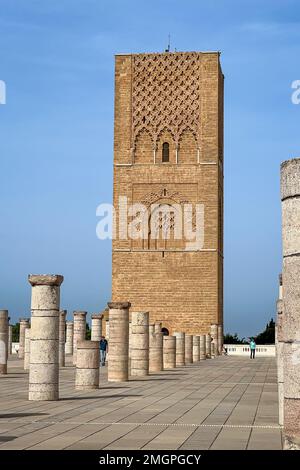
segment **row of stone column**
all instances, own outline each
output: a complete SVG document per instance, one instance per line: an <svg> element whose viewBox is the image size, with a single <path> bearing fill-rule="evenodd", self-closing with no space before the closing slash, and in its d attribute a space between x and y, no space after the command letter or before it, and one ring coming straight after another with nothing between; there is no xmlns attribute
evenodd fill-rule
<svg viewBox="0 0 300 470"><path fill-rule="evenodd" d="M283 425L284 435L284 449L300 449L300 320L300 157L281 163L281 190L282 212L282 241L283 257L282 278L280 278L280 290L277 305L277 315L276 342L278 373L279 410L279 422Z"/></svg>
<svg viewBox="0 0 300 470"><path fill-rule="evenodd" d="M218 325L214 325L212 329L214 336L208 335L189 335L182 332L175 332L173 336L163 336L160 322L149 326L149 312L131 312L131 322L129 322L130 302L109 302L109 328L110 336L108 370L108 381L118 382L127 381L130 375L135 376L145 376L149 373L182 366L211 357L211 348L214 352L214 356L218 354L219 348L224 345L218 342Z"/></svg>
<svg viewBox="0 0 300 470"><path fill-rule="evenodd" d="M86 312L74 312L75 335L73 335L73 322L66 322L66 310L59 311L59 366L65 367L65 354L73 355L73 349L75 352L73 359L75 365L76 359L77 342L85 339L86 333ZM0 310L0 374L7 374L7 357L12 351L12 325L9 325L8 310ZM30 320L27 318L20 318L19 339L19 346L18 357L24 360L24 370L29 370L30 358ZM92 341L100 341L102 333L102 314L96 314L92 316L92 330L91 328Z"/></svg>
<svg viewBox="0 0 300 470"><path fill-rule="evenodd" d="M12 352L12 325L9 324L10 318L7 310L0 310L0 374L7 374L7 365L8 357Z"/></svg>
<svg viewBox="0 0 300 470"><path fill-rule="evenodd" d="M124 315L124 308L111 308L117 304L110 303L110 322L113 333L110 343L110 356L109 379L118 381L128 380L128 375L138 376L145 375L149 372L156 372L162 370L165 362L165 368L174 367L174 339L170 337L163 337L161 330L161 324L149 325L149 314L145 312L132 312L132 322L129 322L129 313ZM212 335L208 334L199 336L185 335L185 333L174 333L175 339L175 366L183 365L208 358L214 357L218 342L218 325L212 325L211 330ZM74 323L66 321L66 310L58 312L58 360L59 366L65 366L65 354L73 354L73 363L77 364L77 354L78 344L85 341L86 329L86 312L74 312ZM29 319L20 319L20 342L19 357L24 358L24 369L29 371L30 357L30 324ZM115 339L115 328L122 328L122 323L127 332L127 324L129 324L128 333L128 374L121 373L114 363L118 363L120 369L122 369L122 362L120 358L125 347L126 351L126 336L124 332ZM97 349L102 335L102 314L94 314L92 318L92 342L96 342Z"/></svg>

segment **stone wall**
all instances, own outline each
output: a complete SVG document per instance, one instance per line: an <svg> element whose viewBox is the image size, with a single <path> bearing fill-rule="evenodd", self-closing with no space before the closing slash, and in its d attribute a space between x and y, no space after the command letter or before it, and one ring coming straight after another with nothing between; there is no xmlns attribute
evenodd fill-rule
<svg viewBox="0 0 300 470"><path fill-rule="evenodd" d="M211 323L223 323L223 111L223 77L219 61L219 53L193 53L140 54L116 56L115 79L114 193L114 207L118 208L119 196L127 196L128 204L141 203L148 207L153 203L166 204L204 203L204 244L200 251L186 251L186 240L146 240L115 239L113 243L113 266L112 297L115 302L125 298L130 300L133 311L149 311L151 323L160 322L172 333L175 328L190 334L208 333ZM162 146L165 141L169 144L169 163L162 163ZM120 227L117 222L117 234Z"/></svg>

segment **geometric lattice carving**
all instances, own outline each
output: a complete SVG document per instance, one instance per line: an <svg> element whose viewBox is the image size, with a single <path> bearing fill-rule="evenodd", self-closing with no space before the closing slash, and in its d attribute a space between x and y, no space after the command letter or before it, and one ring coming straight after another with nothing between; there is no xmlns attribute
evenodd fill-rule
<svg viewBox="0 0 300 470"><path fill-rule="evenodd" d="M189 129L194 135L199 144L200 110L200 53L187 53L139 54L133 56L132 107L132 124L133 146L139 133L144 129L150 134L154 148L161 131L168 130L172 135L176 144L178 143L180 136L185 129Z"/></svg>
<svg viewBox="0 0 300 470"><path fill-rule="evenodd" d="M159 191L153 192L148 193L144 195L140 203L148 207L152 204L153 204L164 199L170 199L174 201L175 203L180 204L185 204L189 203L189 201L177 191L171 191L166 188L162 187Z"/></svg>

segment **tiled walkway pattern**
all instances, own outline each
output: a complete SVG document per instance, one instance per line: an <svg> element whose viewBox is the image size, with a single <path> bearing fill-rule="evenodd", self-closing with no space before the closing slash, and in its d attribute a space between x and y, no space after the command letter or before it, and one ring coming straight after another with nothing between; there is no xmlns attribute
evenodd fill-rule
<svg viewBox="0 0 300 470"><path fill-rule="evenodd" d="M105 368L101 368L101 389L89 392L74 391L74 370L69 359L66 367L60 370L60 402L31 402L27 401L28 375L22 368L22 361L15 359L9 360L9 375L0 377L0 449L168 449L281 449L281 430L278 424L278 408L275 358L259 358L252 360L245 358L220 357L213 360L208 360L195 364L121 384L107 383Z"/></svg>

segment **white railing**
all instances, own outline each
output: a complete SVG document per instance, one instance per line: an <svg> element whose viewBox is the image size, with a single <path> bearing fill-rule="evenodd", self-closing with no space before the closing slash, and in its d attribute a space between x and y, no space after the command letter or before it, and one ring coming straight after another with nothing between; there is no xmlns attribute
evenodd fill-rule
<svg viewBox="0 0 300 470"><path fill-rule="evenodd" d="M17 354L19 349L19 343L17 342L13 342L12 345L12 354Z"/></svg>
<svg viewBox="0 0 300 470"><path fill-rule="evenodd" d="M224 346L227 350L227 354L231 356L250 356L250 347L249 345L239 344L224 344ZM275 346L274 344L272 345L257 345L256 348L256 356L259 357L275 357Z"/></svg>

